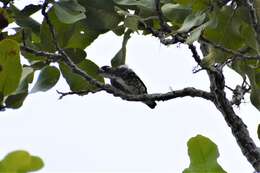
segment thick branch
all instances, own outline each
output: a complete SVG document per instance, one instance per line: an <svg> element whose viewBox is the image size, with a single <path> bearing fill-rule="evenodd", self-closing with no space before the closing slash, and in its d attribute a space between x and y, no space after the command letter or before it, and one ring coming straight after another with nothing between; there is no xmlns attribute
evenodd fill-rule
<svg viewBox="0 0 260 173"><path fill-rule="evenodd" d="M247 127L244 123L240 118L234 111L232 105L232 103L227 99L226 94L224 90L225 86L225 79L221 68L215 67L217 68L211 68L213 69L207 71L209 76L211 93L214 94L215 99L214 103L217 108L222 114L223 115L226 122L231 129L232 133L236 140L242 152L249 162L254 168L256 171L260 171L260 153L257 148L257 147L252 139L249 134ZM205 57L208 53L207 48L203 47L201 48L202 52Z"/></svg>
<svg viewBox="0 0 260 173"><path fill-rule="evenodd" d="M211 84L211 92L214 93L215 98L216 98L215 102L214 102L217 108L222 114L225 118L226 122L231 129L232 133L236 140L242 152L249 162L254 167L256 171L260 171L260 154L254 142L250 136L246 126L240 118L234 111L232 107L232 105L226 97L226 95L222 87L218 87L223 85L225 80L221 80L224 74L220 73L208 72Z"/></svg>
<svg viewBox="0 0 260 173"><path fill-rule="evenodd" d="M217 108L222 114L227 124L231 129L232 133L236 140L242 152L249 162L254 168L258 173L260 170L260 153L251 137L250 136L247 127L244 123L240 118L234 111L232 105L232 103L227 99L226 94L224 90L225 86L225 79L221 68L215 67L217 68L211 68L213 69L207 71L210 81L210 89L212 94L214 94L214 103ZM203 47L202 47L204 49L201 49L204 56L208 55L207 48Z"/></svg>

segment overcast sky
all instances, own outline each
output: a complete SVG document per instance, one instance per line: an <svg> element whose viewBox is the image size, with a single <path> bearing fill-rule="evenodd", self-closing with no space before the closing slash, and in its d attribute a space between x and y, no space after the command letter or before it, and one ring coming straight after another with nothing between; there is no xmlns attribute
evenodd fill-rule
<svg viewBox="0 0 260 173"><path fill-rule="evenodd" d="M59 101L56 90L69 91L63 79L50 91L45 93L37 93L29 96L20 110L10 110L1 113L0 120L0 158L4 157L8 152L19 149L27 150L32 154L40 156L45 161L45 167L38 173L63 172L161 172L179 173L189 166L186 143L191 137L201 134L210 138L217 144L220 154L218 161L227 172L238 173L253 172L252 168L242 154L223 117L209 101L196 98L184 98L163 102L159 102L157 107L153 110L141 103L123 101L103 92L82 97L78 96L68 96ZM192 70L196 65L185 45L164 47L156 38L142 36L135 34L128 44L127 55L127 64L137 73L147 86L149 93L165 92L190 86L209 90L209 81L205 72L193 74ZM100 66L110 64L110 60L120 48L122 39L110 33L101 36L86 50L89 58ZM251 135L259 146L256 133L257 125L260 119L259 113L251 104L248 97L240 108L235 108L238 114L248 126ZM241 83L241 78L232 71L225 69L227 84L232 87Z"/></svg>

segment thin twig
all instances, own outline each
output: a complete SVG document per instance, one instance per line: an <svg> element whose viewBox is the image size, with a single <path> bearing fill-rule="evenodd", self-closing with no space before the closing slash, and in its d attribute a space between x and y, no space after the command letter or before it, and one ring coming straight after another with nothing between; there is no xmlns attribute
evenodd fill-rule
<svg viewBox="0 0 260 173"><path fill-rule="evenodd" d="M155 2L155 6L156 12L160 22L161 30L162 31L164 31L168 33L171 33L172 31L170 27L165 21L164 15L163 14L161 10L160 0L154 0Z"/></svg>
<svg viewBox="0 0 260 173"><path fill-rule="evenodd" d="M63 92L56 90L57 93L60 94L59 100L60 99L61 99L66 96L71 95L83 95L81 96L91 93L96 93L103 90L99 89L95 89L97 90L91 90L93 91L87 90L77 91Z"/></svg>
<svg viewBox="0 0 260 173"><path fill-rule="evenodd" d="M55 29L50 20L46 11L48 5L48 1L46 0L44 1L42 8L42 15L43 15L45 20L48 25L51 32L52 37L53 41L54 44L57 50L62 57L65 62L71 69L74 73L78 74L83 77L89 82L95 86L99 88L101 88L108 91L108 92L113 93L113 89L112 88L105 85L101 82L93 78L84 71L77 66L65 52L59 45L55 31Z"/></svg>
<svg viewBox="0 0 260 173"><path fill-rule="evenodd" d="M193 44L189 44L188 46L192 53L192 55L194 59L198 64L199 66L201 63L201 59L197 51L195 46Z"/></svg>
<svg viewBox="0 0 260 173"><path fill-rule="evenodd" d="M237 51L235 51L231 49L226 48L222 45L214 43L210 41L203 37L202 38L201 36L200 41L213 47L217 49L222 50L222 51L230 54L235 56L234 59L237 60L260 60L260 55L259 55L254 56L246 55Z"/></svg>
<svg viewBox="0 0 260 173"><path fill-rule="evenodd" d="M62 59L62 55L55 53L51 53L49 52L36 50L22 45L21 47L20 45L20 48L22 51L26 51L27 52L35 55L38 56L46 57L53 62L57 62L58 60Z"/></svg>

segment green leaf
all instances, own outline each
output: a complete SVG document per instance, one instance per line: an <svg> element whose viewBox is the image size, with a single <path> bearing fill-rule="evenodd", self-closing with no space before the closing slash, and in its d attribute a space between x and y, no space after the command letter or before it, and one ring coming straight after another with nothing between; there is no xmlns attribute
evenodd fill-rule
<svg viewBox="0 0 260 173"><path fill-rule="evenodd" d="M65 63L61 62L59 63L59 67L63 76L66 80L69 86L71 91L92 91L96 89L98 88L96 87L91 84L82 77L77 74L73 73L71 70ZM84 71L89 75L95 79L103 83L104 83L104 79L103 77L99 75L98 71L99 67L93 62L87 59L84 60L80 62L82 63L77 64L79 68L80 68Z"/></svg>
<svg viewBox="0 0 260 173"><path fill-rule="evenodd" d="M197 12L198 11L203 11L211 6L212 4L211 0L177 0L175 1L182 5L189 6L187 7L192 7L192 10Z"/></svg>
<svg viewBox="0 0 260 173"><path fill-rule="evenodd" d="M55 14L53 8L49 10L48 14L50 19L56 30L56 34L58 42L62 48L77 48L84 49L94 41L98 36L101 32L92 29L87 25L85 20L81 20L71 25L60 22L56 15ZM42 26L41 27L41 32L40 36L41 40L40 48L43 50L49 51L51 52L55 52L55 46L53 45L53 41L48 25L44 19Z"/></svg>
<svg viewBox="0 0 260 173"><path fill-rule="evenodd" d="M87 55L85 51L81 49L77 48L66 48L68 49L64 49L64 50L74 63L77 64L84 60Z"/></svg>
<svg viewBox="0 0 260 173"><path fill-rule="evenodd" d="M10 153L0 162L0 172L17 173L25 173L31 171L36 171L40 169L44 166L43 163L43 162L40 158L35 156L31 156L27 151L18 150Z"/></svg>
<svg viewBox="0 0 260 173"><path fill-rule="evenodd" d="M60 46L63 48L66 46L72 35L74 31L74 26L60 22L55 13L53 8L52 8L48 11L48 15L55 29L57 34L56 33L57 40ZM46 21L47 20L44 20L41 26L40 37L41 42L40 47L40 49L45 50L43 51L55 52L55 47L53 43L53 39L48 25Z"/></svg>
<svg viewBox="0 0 260 173"><path fill-rule="evenodd" d="M29 17L17 17L15 21L17 25L18 25L25 28L29 28L38 36L40 33L40 24L36 21L33 19Z"/></svg>
<svg viewBox="0 0 260 173"><path fill-rule="evenodd" d="M79 0L77 1L87 9L88 7L92 7L97 9L101 9L107 11L112 11L110 12L114 11L114 9L116 5L113 1L114 0L97 0L99 1L95 0Z"/></svg>
<svg viewBox="0 0 260 173"><path fill-rule="evenodd" d="M12 40L7 39L0 41L0 92L5 96L9 94L10 94L16 90L19 84L22 72L22 67L20 63L20 52L18 43Z"/></svg>
<svg viewBox="0 0 260 173"><path fill-rule="evenodd" d="M115 3L111 0L86 0L78 0L79 3L85 7L86 11L86 19L83 20L85 25L86 25L91 29L95 31L100 33L104 33L110 30L112 30L116 28L120 22L124 20L124 17L119 15L115 10Z"/></svg>
<svg viewBox="0 0 260 173"><path fill-rule="evenodd" d="M258 124L257 129L257 136L260 141L260 124Z"/></svg>
<svg viewBox="0 0 260 173"><path fill-rule="evenodd" d="M73 32L72 33L70 37L67 42L65 47L68 48L77 48L84 49L88 46L99 36L100 32L92 29L87 25L86 24L84 20L83 20L74 24Z"/></svg>
<svg viewBox="0 0 260 173"><path fill-rule="evenodd" d="M259 52L259 46L257 41L255 32L253 28L248 24L244 22L243 21L241 28L241 36L245 41L245 42L248 46L252 48L258 52Z"/></svg>
<svg viewBox="0 0 260 173"><path fill-rule="evenodd" d="M96 30L102 33L104 33L117 27L120 22L122 21L123 17L118 15L117 13L100 9L92 8L94 7L89 7L87 12L86 15L89 16L85 19L84 20L87 25L92 29Z"/></svg>
<svg viewBox="0 0 260 173"><path fill-rule="evenodd" d="M198 40L202 33L203 30L204 32L205 28L209 27L207 26L211 26L215 25L214 20L210 20L206 22L197 27L190 32L190 34L186 40L186 43L189 44L193 43L193 42Z"/></svg>
<svg viewBox="0 0 260 173"><path fill-rule="evenodd" d="M233 61L230 67L238 73L244 78L246 77L246 70L247 66L245 61Z"/></svg>
<svg viewBox="0 0 260 173"><path fill-rule="evenodd" d="M255 79L256 87L259 88L260 88L260 68L257 68L255 71Z"/></svg>
<svg viewBox="0 0 260 173"><path fill-rule="evenodd" d="M134 6L132 5L137 6L150 9L154 9L155 6L154 1L150 0L113 0L116 4L121 5L132 6Z"/></svg>
<svg viewBox="0 0 260 173"><path fill-rule="evenodd" d="M260 88L258 84L259 80L259 70L260 72L259 62L254 60L255 61L250 62L250 61L246 63L246 65L245 72L249 79L251 87L250 98L251 102L255 107L257 109L260 111Z"/></svg>
<svg viewBox="0 0 260 173"><path fill-rule="evenodd" d="M50 64L47 62L45 61L47 60L36 60L34 61L30 61L30 65L31 63L30 67L31 67L35 70L40 70L46 66Z"/></svg>
<svg viewBox="0 0 260 173"><path fill-rule="evenodd" d="M197 28L192 31L189 36L186 40L185 42L188 44L192 44L194 42L198 40L201 35L203 29L204 28L200 26L200 27Z"/></svg>
<svg viewBox="0 0 260 173"><path fill-rule="evenodd" d="M26 6L22 9L20 14L22 15L20 16L29 16L35 13L41 9L41 5L38 5L30 4Z"/></svg>
<svg viewBox="0 0 260 173"><path fill-rule="evenodd" d="M188 152L190 159L190 166L183 171L183 173L226 173L220 165L218 164L217 159L219 157L219 153L216 144L213 143L210 139L200 135L196 135L198 136L191 138L188 142Z"/></svg>
<svg viewBox="0 0 260 173"><path fill-rule="evenodd" d="M1 164L4 166L0 168L1 172L8 171L12 171L16 172L20 171L24 171L28 170L30 163L30 154L28 152L24 151L16 151L9 153L1 162Z"/></svg>
<svg viewBox="0 0 260 173"><path fill-rule="evenodd" d="M43 168L44 164L41 158L36 156L31 156L31 162L29 171L36 171L42 168Z"/></svg>
<svg viewBox="0 0 260 173"><path fill-rule="evenodd" d="M125 27L126 27L134 31L137 31L138 30L138 26L140 19L140 17L138 16L127 16L124 21L124 23Z"/></svg>
<svg viewBox="0 0 260 173"><path fill-rule="evenodd" d="M10 5L10 9L13 13L15 20L16 24L24 28L28 28L32 30L37 36L40 34L40 29L41 25L37 21L32 18L28 16L23 14L24 12L21 11L13 5Z"/></svg>
<svg viewBox="0 0 260 173"><path fill-rule="evenodd" d="M7 108L17 109L21 107L24 101L28 94L27 92L22 92L24 93L13 94L15 95L9 95L5 101L5 104Z"/></svg>
<svg viewBox="0 0 260 173"><path fill-rule="evenodd" d="M15 92L8 96L5 100L5 104L7 108L17 109L21 107L22 106L24 101L28 94L28 87L30 82L31 84L33 80L34 70L30 67L23 67L23 70L19 85Z"/></svg>
<svg viewBox="0 0 260 173"><path fill-rule="evenodd" d="M32 83L34 75L34 71L33 68L29 67L23 67L22 71L22 75L20 81L19 86L15 92L15 94L19 93L23 93L28 91L28 86L31 82Z"/></svg>
<svg viewBox="0 0 260 173"><path fill-rule="evenodd" d="M34 93L40 91L46 91L52 88L58 81L60 76L60 72L59 71L56 67L52 66L45 66L41 71L38 77L37 81L33 87L31 91L31 93Z"/></svg>
<svg viewBox="0 0 260 173"><path fill-rule="evenodd" d="M82 19L86 18L85 14L85 8L79 4L76 0L61 0L57 2L54 5L55 12L60 21L67 24L71 24L76 22Z"/></svg>
<svg viewBox="0 0 260 173"><path fill-rule="evenodd" d="M241 38L241 34L240 29L243 22L243 21L239 15L229 6L226 6L221 9L214 12L211 17L210 20L214 20L212 22L212 24L216 23L210 27L207 27L204 32L204 37L205 37L210 40L217 44L219 44L227 48L237 50L243 46L244 46L244 42L242 36Z"/></svg>
<svg viewBox="0 0 260 173"><path fill-rule="evenodd" d="M255 107L256 108L260 111L260 88L256 88L254 86L251 90L250 97L251 102Z"/></svg>
<svg viewBox="0 0 260 173"><path fill-rule="evenodd" d="M198 12L198 13L193 14L195 13L193 13L186 17L180 29L178 29L178 32L182 33L183 32L187 32L194 27L201 25L204 21L206 17L206 15L207 14L203 13Z"/></svg>
<svg viewBox="0 0 260 173"><path fill-rule="evenodd" d="M191 31L189 36L186 41L187 44L192 44L193 42L198 40L201 35L202 31L209 25L210 25L211 21L209 21L203 24Z"/></svg>
<svg viewBox="0 0 260 173"><path fill-rule="evenodd" d="M163 5L162 7L162 11L165 17L170 20L173 24L180 25L182 24L186 17L190 14L191 14L191 9L187 7L177 4L168 3L168 4Z"/></svg>
<svg viewBox="0 0 260 173"><path fill-rule="evenodd" d="M117 53L111 61L112 68L113 67L115 67L125 64L126 54L126 46L128 41L130 37L130 35L132 31L130 30L126 31L126 32L123 39L122 47Z"/></svg>

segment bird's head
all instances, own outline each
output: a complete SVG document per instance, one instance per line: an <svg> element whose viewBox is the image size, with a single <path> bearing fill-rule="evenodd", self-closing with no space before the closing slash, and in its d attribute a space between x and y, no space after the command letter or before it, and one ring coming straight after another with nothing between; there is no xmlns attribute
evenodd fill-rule
<svg viewBox="0 0 260 173"><path fill-rule="evenodd" d="M121 77L121 75L125 73L127 71L131 69L127 68L129 67L125 65L121 65L117 67L103 66L100 68L99 68L98 72L101 76L112 79L112 78L116 78Z"/></svg>
<svg viewBox="0 0 260 173"><path fill-rule="evenodd" d="M111 77L113 75L114 69L112 67L108 66L101 66L103 67L99 68L98 73L104 77Z"/></svg>

